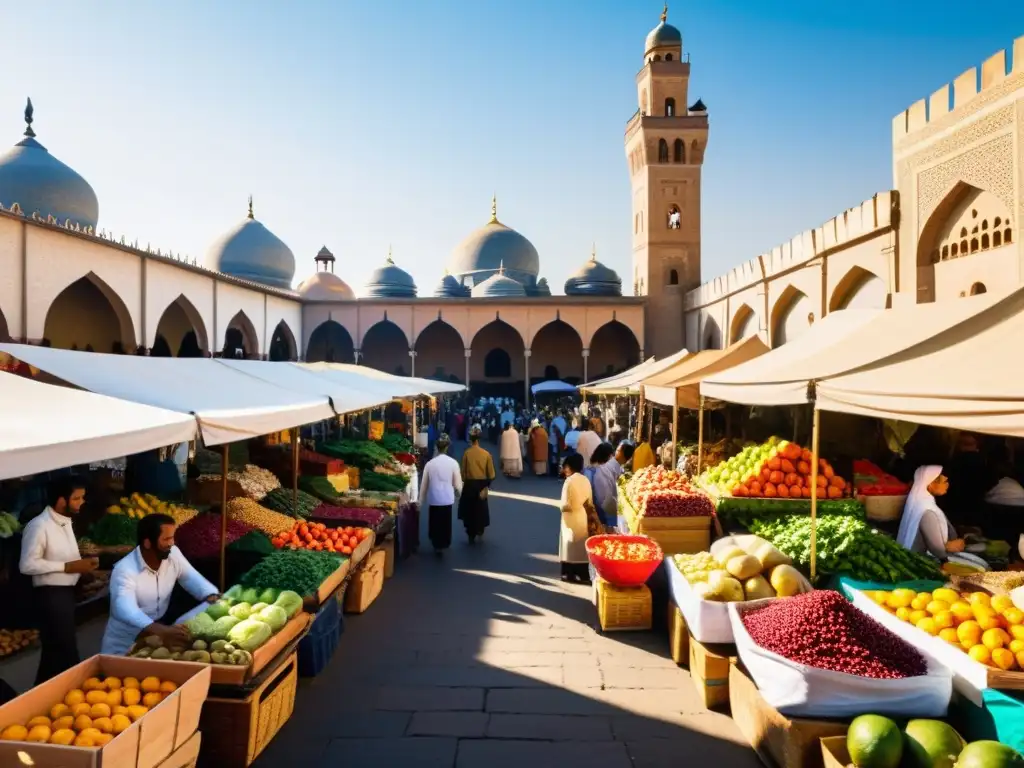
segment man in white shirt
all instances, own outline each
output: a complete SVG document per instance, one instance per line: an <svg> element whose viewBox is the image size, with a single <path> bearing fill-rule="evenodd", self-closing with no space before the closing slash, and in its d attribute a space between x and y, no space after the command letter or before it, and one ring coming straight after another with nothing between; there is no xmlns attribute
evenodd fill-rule
<svg viewBox="0 0 1024 768"><path fill-rule="evenodd" d="M112 655L126 655L141 632L159 636L165 646L189 644L190 636L186 627L169 624L166 616L175 584L179 584L196 599L210 603L220 598L217 588L192 567L174 543L175 521L170 516L151 513L138 522L138 547L115 564L110 583L110 615L101 646L101 653Z"/></svg>
<svg viewBox="0 0 1024 768"><path fill-rule="evenodd" d="M420 488L421 504L428 508L428 533L436 555L440 556L451 544L453 507L457 496L462 492L463 485L459 463L447 454L450 444L450 440L448 434L442 434L437 440L437 455L425 465Z"/></svg>
<svg viewBox="0 0 1024 768"><path fill-rule="evenodd" d="M579 433L576 450L583 457L585 466L589 466L594 449L601 444L602 440L598 433L591 429L588 427Z"/></svg>
<svg viewBox="0 0 1024 768"><path fill-rule="evenodd" d="M75 602L74 588L82 574L98 568L98 558L81 558L71 518L79 512L85 500L85 485L80 481L70 477L58 479L49 490L48 507L24 527L19 567L23 574L33 578L33 596L39 615L41 654L36 679L36 685L80 663L74 618Z"/></svg>

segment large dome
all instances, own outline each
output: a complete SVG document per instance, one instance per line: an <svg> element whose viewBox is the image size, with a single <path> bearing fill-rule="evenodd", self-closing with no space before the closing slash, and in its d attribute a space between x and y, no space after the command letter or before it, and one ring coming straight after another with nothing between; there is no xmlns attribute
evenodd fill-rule
<svg viewBox="0 0 1024 768"><path fill-rule="evenodd" d="M680 30L673 26L667 23L667 13L668 9L666 4L660 18L660 22L647 36L645 44L645 55L655 49L665 47L682 47L682 36Z"/></svg>
<svg viewBox="0 0 1024 768"><path fill-rule="evenodd" d="M492 199L492 210L491 219L487 224L471 233L452 252L448 266L450 273L464 282L468 280L477 285L498 272L499 267L503 264L505 273L516 280L526 283L534 282L539 272L539 256L533 244L523 235L499 222L496 215L496 201Z"/></svg>
<svg viewBox="0 0 1024 768"><path fill-rule="evenodd" d="M499 263L499 271L472 288L472 298L493 298L524 297L528 294L522 284L504 274L502 267Z"/></svg>
<svg viewBox="0 0 1024 768"><path fill-rule="evenodd" d="M23 139L4 155L0 156L0 202L9 207L17 202L24 213L30 216L37 211L43 217L52 216L62 225L68 220L84 228L96 228L98 220L98 199L90 185L75 171L51 155L45 147L36 140L32 127L33 107L30 99L25 110L26 127Z"/></svg>
<svg viewBox="0 0 1024 768"><path fill-rule="evenodd" d="M411 275L395 265L390 250L384 266L376 268L365 285L365 295L369 298L413 298L417 296L417 288Z"/></svg>
<svg viewBox="0 0 1024 768"><path fill-rule="evenodd" d="M254 218L250 196L248 217L225 233L212 244L207 254L206 262L209 267L231 276L279 288L290 289L295 271L295 258L288 246L262 224Z"/></svg>
<svg viewBox="0 0 1024 768"><path fill-rule="evenodd" d="M590 260L567 280L564 287L566 295L611 296L621 296L621 280L615 271L607 267L596 260L596 251L592 251Z"/></svg>
<svg viewBox="0 0 1024 768"><path fill-rule="evenodd" d="M297 291L302 298L314 301L347 301L355 299L355 294L348 284L335 274L327 271L318 271L298 285Z"/></svg>

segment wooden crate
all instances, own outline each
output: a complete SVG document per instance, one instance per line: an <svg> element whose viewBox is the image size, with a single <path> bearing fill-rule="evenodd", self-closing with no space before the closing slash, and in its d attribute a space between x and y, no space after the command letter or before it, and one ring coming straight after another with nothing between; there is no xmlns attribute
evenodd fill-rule
<svg viewBox="0 0 1024 768"><path fill-rule="evenodd" d="M847 736L831 736L820 739L822 753L822 757L824 768L847 768L851 763L849 752L847 748Z"/></svg>
<svg viewBox="0 0 1024 768"><path fill-rule="evenodd" d="M598 580L596 588L598 615L602 631L649 630L652 626L652 598L650 590L646 586L634 587L618 587L610 585L603 580Z"/></svg>
<svg viewBox="0 0 1024 768"><path fill-rule="evenodd" d="M667 556L678 554L688 554L708 551L711 543L710 528L705 529L661 530L650 531L645 534L658 543L663 552Z"/></svg>
<svg viewBox="0 0 1024 768"><path fill-rule="evenodd" d="M689 647L689 671L704 704L709 709L725 705L729 703L729 679L730 667L736 663L737 659L735 646L730 644L706 644L696 640L687 632Z"/></svg>
<svg viewBox="0 0 1024 768"><path fill-rule="evenodd" d="M671 656L676 665L687 666L689 659L689 635L684 617L676 604L670 599L668 603L668 630Z"/></svg>
<svg viewBox="0 0 1024 768"><path fill-rule="evenodd" d="M230 766L245 768L251 765L291 716L294 709L297 685L297 654L293 654L244 700L207 698L202 714L200 729L205 735L200 756L200 765L215 768Z"/></svg>

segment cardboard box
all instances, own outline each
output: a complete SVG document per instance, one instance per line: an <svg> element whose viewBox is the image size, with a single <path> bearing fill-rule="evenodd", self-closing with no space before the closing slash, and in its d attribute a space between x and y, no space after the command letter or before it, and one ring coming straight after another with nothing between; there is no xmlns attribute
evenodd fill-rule
<svg viewBox="0 0 1024 768"><path fill-rule="evenodd" d="M820 739L832 736L845 736L848 729L848 722L838 721L787 718L766 702L749 676L737 665L731 665L729 672L729 698L734 722L765 765L771 768L823 768L823 763Z"/></svg>
<svg viewBox="0 0 1024 768"><path fill-rule="evenodd" d="M395 553L395 545L394 538L388 538L376 547L375 550L379 550L385 553L384 575L387 580L394 575Z"/></svg>
<svg viewBox="0 0 1024 768"><path fill-rule="evenodd" d="M384 580L385 555L383 551L378 550L370 553L364 565L354 574L347 590L345 602L345 611L351 613L362 613L368 608L381 592Z"/></svg>
<svg viewBox="0 0 1024 768"><path fill-rule="evenodd" d="M23 724L34 716L47 712L72 690L79 689L88 678L109 676L142 678L154 676L177 683L178 689L105 746L98 749L17 742L0 742L0 766L13 766L26 764L19 753L28 753L35 768L156 768L190 739L197 730L203 704L207 697L211 678L210 666L201 664L97 655L56 676L0 707L0 729L13 724Z"/></svg>
<svg viewBox="0 0 1024 768"><path fill-rule="evenodd" d="M668 629L671 658L678 665L683 666L688 664L689 654L689 634L685 620L681 612L674 602L670 599L668 603Z"/></svg>
<svg viewBox="0 0 1024 768"><path fill-rule="evenodd" d="M820 739L824 768L849 768L851 761L847 746L847 739L844 734L843 736L833 736Z"/></svg>
<svg viewBox="0 0 1024 768"><path fill-rule="evenodd" d="M164 762L160 763L159 768L195 768L197 763L200 750L201 740L201 735L198 730L192 737L167 758Z"/></svg>
<svg viewBox="0 0 1024 768"><path fill-rule="evenodd" d="M729 700L729 689L730 669L737 661L735 645L701 643L687 633L689 649L689 669L691 678L694 682L705 706L710 709L727 704Z"/></svg>

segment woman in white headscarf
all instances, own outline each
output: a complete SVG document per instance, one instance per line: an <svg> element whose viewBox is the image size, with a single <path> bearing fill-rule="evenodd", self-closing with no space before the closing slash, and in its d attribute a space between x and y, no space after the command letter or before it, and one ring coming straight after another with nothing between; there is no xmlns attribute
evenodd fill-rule
<svg viewBox="0 0 1024 768"><path fill-rule="evenodd" d="M898 533L897 540L900 545L915 552L926 552L941 560L946 560L948 551L947 546L950 541L956 538L956 532L936 502L935 496L945 495L949 487L948 479L942 474L942 467L937 465L927 465L916 469L913 485L906 501Z"/></svg>

